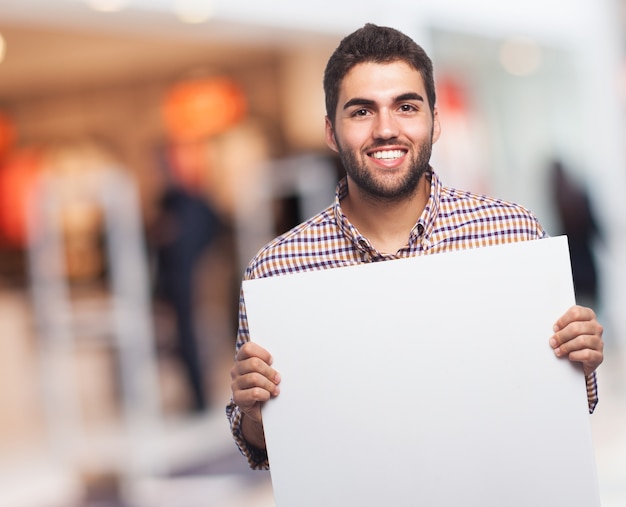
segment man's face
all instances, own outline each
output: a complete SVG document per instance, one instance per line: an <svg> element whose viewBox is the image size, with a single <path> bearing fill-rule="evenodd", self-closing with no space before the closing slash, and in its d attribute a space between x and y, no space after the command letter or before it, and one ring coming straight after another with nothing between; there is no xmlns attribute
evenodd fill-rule
<svg viewBox="0 0 626 507"><path fill-rule="evenodd" d="M339 153L350 183L355 184L361 192L373 198L390 202L401 200L413 194L422 175L427 171L433 143L438 139L440 131L437 112L431 113L421 74L403 61L388 63L362 63L352 68L341 83L334 125L326 117L326 141L330 148Z"/></svg>

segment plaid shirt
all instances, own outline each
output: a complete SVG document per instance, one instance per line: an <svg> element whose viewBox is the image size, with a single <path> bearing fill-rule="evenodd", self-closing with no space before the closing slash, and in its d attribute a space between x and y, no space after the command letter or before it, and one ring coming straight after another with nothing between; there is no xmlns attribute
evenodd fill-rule
<svg viewBox="0 0 626 507"><path fill-rule="evenodd" d="M407 245L394 254L384 254L375 250L369 241L348 221L341 208L341 200L348 194L348 187L345 179L338 184L334 204L315 216L267 244L253 259L246 270L244 280L347 266L368 262L374 262L543 238L548 236L535 217L527 210L519 205L443 186L437 175L432 173L430 197L420 217L410 233ZM269 468L266 452L249 447L241 436L241 411L231 400L226 409L235 441L253 469ZM237 350L250 339L244 298L241 292L239 311L239 326L236 344ZM587 377L587 391L590 413L594 410L598 400L595 372Z"/></svg>

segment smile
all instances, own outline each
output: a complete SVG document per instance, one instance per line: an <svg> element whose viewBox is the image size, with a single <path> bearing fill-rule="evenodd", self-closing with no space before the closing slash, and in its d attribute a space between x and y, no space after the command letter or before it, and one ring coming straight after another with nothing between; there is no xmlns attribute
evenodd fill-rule
<svg viewBox="0 0 626 507"><path fill-rule="evenodd" d="M373 152L370 156L373 158L378 159L391 160L400 158L404 156L406 152L403 150L386 150L384 151L379 151Z"/></svg>

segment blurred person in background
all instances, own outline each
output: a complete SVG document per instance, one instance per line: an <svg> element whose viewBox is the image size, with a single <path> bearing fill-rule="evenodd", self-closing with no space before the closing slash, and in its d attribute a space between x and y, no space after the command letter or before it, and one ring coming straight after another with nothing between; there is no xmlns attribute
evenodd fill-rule
<svg viewBox="0 0 626 507"><path fill-rule="evenodd" d="M334 203L325 210L269 243L250 261L244 279L249 279L390 260L512 242L541 239L547 235L535 216L517 204L445 187L430 165L431 148L440 136L440 129L431 59L413 40L394 29L369 24L344 38L329 60L324 75L326 102L325 132L327 145L340 156L347 175L338 185ZM273 367L271 353L250 340L244 296L242 291L235 359L231 372L232 399L226 409L235 441L252 468L269 468L261 412L262 404L280 393L281 376ZM545 336L557 357L580 363L585 374L590 413L597 404L596 369L603 360L603 330L591 308L575 306L556 318L553 336ZM345 292L349 299L349 287L337 287Z"/></svg>
<svg viewBox="0 0 626 507"><path fill-rule="evenodd" d="M560 160L554 160L551 165L551 177L553 201L560 224L560 233L566 235L569 243L573 277L577 301L595 307L598 303L598 293L599 285L597 269L594 253L594 242L602 238L602 234L595 216L590 198L585 188L578 184Z"/></svg>
<svg viewBox="0 0 626 507"><path fill-rule="evenodd" d="M153 235L156 265L155 274L156 298L170 306L173 311L176 327L176 351L181 360L191 395L191 409L195 412L203 412L210 406L208 379L196 330L195 303L196 284L194 282L198 267L204 255L216 241L222 230L222 221L207 198L199 192L183 178L178 177L174 158L171 152L161 156L160 162L164 169L166 184L159 201L159 209Z"/></svg>

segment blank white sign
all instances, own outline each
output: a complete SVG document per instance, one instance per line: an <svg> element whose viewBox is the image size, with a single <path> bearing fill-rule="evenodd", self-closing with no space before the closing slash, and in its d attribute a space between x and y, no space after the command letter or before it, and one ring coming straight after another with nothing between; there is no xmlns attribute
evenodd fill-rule
<svg viewBox="0 0 626 507"><path fill-rule="evenodd" d="M274 355L274 366L282 375L281 394L264 406L263 415L276 507L416 506L599 507L599 498L583 371L566 360L556 358L548 344L554 322L575 302L566 237L548 239L249 281L243 282L251 337Z"/></svg>

